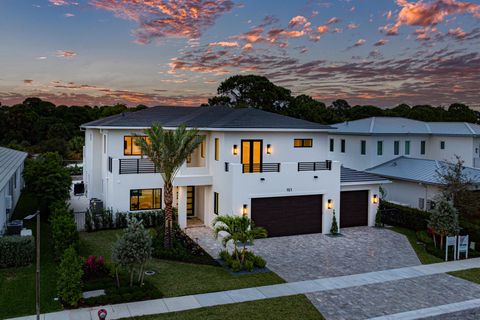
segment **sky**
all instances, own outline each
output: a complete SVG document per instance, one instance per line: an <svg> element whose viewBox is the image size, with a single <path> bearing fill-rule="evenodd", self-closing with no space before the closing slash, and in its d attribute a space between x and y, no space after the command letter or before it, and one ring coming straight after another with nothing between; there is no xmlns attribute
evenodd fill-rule
<svg viewBox="0 0 480 320"><path fill-rule="evenodd" d="M352 104L365 104L390 107L401 103L443 105L459 102L480 108L480 1L440 0L260 0L42 0L0 0L0 101L4 106L19 103L27 97L36 96L59 105L99 105L121 103L129 105L200 105L216 94L217 87L227 77L238 74L262 74L276 84L291 90L294 95L307 94L328 104L337 99L345 99Z"/></svg>

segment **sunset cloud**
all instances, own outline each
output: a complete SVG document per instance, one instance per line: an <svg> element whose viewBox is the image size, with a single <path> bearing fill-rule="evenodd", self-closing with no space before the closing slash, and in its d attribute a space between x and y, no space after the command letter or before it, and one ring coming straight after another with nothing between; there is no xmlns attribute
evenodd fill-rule
<svg viewBox="0 0 480 320"><path fill-rule="evenodd" d="M137 43L144 44L150 43L152 40L167 37L196 38L200 36L205 29L213 25L218 17L234 8L234 3L229 0L201 0L191 1L169 0L151 0L147 1L127 0L92 0L91 3L97 8L113 12L118 17L134 21L139 24L138 28L134 31Z"/></svg>
<svg viewBox="0 0 480 320"><path fill-rule="evenodd" d="M309 22L308 21L304 16L296 16L292 18L289 23L289 27L293 27L299 25L304 25Z"/></svg>
<svg viewBox="0 0 480 320"><path fill-rule="evenodd" d="M25 79L24 81L23 79L23 83L29 85L33 83L35 81L31 79Z"/></svg>
<svg viewBox="0 0 480 320"><path fill-rule="evenodd" d="M209 43L209 46L229 47L239 47L239 43L235 41L235 42L224 41L221 41L217 42Z"/></svg>
<svg viewBox="0 0 480 320"><path fill-rule="evenodd" d="M78 55L77 54L77 53L73 51L65 50L57 50L56 57L63 58L72 58Z"/></svg>
<svg viewBox="0 0 480 320"><path fill-rule="evenodd" d="M378 41L374 43L374 46L382 46L388 43L388 40L386 39L382 39L378 40Z"/></svg>
<svg viewBox="0 0 480 320"><path fill-rule="evenodd" d="M347 25L347 29L351 30L356 29L360 26L359 25L354 23L351 23Z"/></svg>

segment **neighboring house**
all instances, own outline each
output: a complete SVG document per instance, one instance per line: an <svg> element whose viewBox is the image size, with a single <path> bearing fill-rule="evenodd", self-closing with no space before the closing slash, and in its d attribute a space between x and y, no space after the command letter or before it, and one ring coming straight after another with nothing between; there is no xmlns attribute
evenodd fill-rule
<svg viewBox="0 0 480 320"><path fill-rule="evenodd" d="M396 117L373 117L369 118L331 125L336 129L329 131L329 158L339 161L347 167L359 170L370 168L402 156L423 159L446 161L456 161L455 156L461 157L467 167L480 167L480 125L468 123L454 122L426 122Z"/></svg>
<svg viewBox="0 0 480 320"><path fill-rule="evenodd" d="M27 153L11 149L0 147L0 234L2 234L5 229L6 222L8 221L17 203L21 193L21 189L23 188L23 179L22 175L24 166L24 162L27 156Z"/></svg>
<svg viewBox="0 0 480 320"><path fill-rule="evenodd" d="M438 196L441 192L441 186L445 183L441 175L453 164L442 161L424 159L408 158L403 156L366 170L369 172L387 178L394 183L383 186L385 193L385 199L392 202L410 207L428 211L433 209ZM463 175L474 184L474 191L480 187L480 169L465 167L463 171Z"/></svg>
<svg viewBox="0 0 480 320"><path fill-rule="evenodd" d="M133 134L140 134L154 123L160 123L164 128L173 129L182 124L190 128L197 128L206 139L182 166L174 182L178 212L179 225L184 228L194 221L210 226L217 214L248 215L257 225L266 227L271 236L321 232L328 233L331 226L332 214L335 209L341 227L360 225L373 225L378 203L379 184L387 181L374 175L341 168L340 161L329 161L332 157L328 152L328 132L331 127L262 111L254 108L234 109L226 107L156 107L113 116L81 125L85 132L84 165L84 179L87 197L101 199L104 207L117 211L135 211L162 208L163 182L150 160L142 156L140 150L134 143Z"/></svg>

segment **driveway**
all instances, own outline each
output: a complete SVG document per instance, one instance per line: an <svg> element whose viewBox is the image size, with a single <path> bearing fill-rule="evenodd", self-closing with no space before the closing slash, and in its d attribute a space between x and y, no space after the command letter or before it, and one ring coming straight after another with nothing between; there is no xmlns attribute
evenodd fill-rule
<svg viewBox="0 0 480 320"><path fill-rule="evenodd" d="M256 240L252 250L266 259L268 267L289 282L362 273L417 265L421 264L405 236L385 229L366 227L357 227L342 229L342 236L332 237L321 234L314 234L272 238L260 239Z"/></svg>

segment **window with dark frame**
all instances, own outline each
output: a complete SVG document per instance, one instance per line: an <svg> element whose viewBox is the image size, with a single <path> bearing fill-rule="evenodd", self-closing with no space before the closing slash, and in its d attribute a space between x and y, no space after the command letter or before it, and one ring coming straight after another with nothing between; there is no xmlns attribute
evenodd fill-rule
<svg viewBox="0 0 480 320"><path fill-rule="evenodd" d="M142 155L142 152L140 147L135 144L135 139L140 137L133 136L124 136L124 155ZM147 144L149 141L147 137L146 137L141 137L143 139L147 141Z"/></svg>
<svg viewBox="0 0 480 320"><path fill-rule="evenodd" d="M406 141L405 142L405 155L410 155L410 141L408 140Z"/></svg>
<svg viewBox="0 0 480 320"><path fill-rule="evenodd" d="M426 141L421 141L421 148L420 153L423 155L425 155L426 151Z"/></svg>
<svg viewBox="0 0 480 320"><path fill-rule="evenodd" d="M366 140L361 140L361 155L366 155Z"/></svg>
<svg viewBox="0 0 480 320"><path fill-rule="evenodd" d="M341 153L345 153L346 147L346 143L345 139L341 139Z"/></svg>
<svg viewBox="0 0 480 320"><path fill-rule="evenodd" d="M219 138L215 138L215 149L214 156L216 161L219 161Z"/></svg>
<svg viewBox="0 0 480 320"><path fill-rule="evenodd" d="M334 140L335 139L331 138L329 144L330 144L329 149L330 147L330 152L334 152Z"/></svg>
<svg viewBox="0 0 480 320"><path fill-rule="evenodd" d="M130 211L147 210L157 209L161 209L162 197L162 188L157 188L155 189L134 189L130 190Z"/></svg>
<svg viewBox="0 0 480 320"><path fill-rule="evenodd" d="M445 141L441 141L440 144L440 149L443 150L445 149Z"/></svg>
<svg viewBox="0 0 480 320"><path fill-rule="evenodd" d="M294 139L294 147L297 148L311 148L313 145L313 139Z"/></svg>
<svg viewBox="0 0 480 320"><path fill-rule="evenodd" d="M383 141L377 141L377 154L378 156L382 156L383 154Z"/></svg>
<svg viewBox="0 0 480 320"><path fill-rule="evenodd" d="M219 213L219 193L215 192L214 193L214 214L218 215Z"/></svg>
<svg viewBox="0 0 480 320"><path fill-rule="evenodd" d="M400 141L394 141L394 155L399 155L400 153Z"/></svg>

